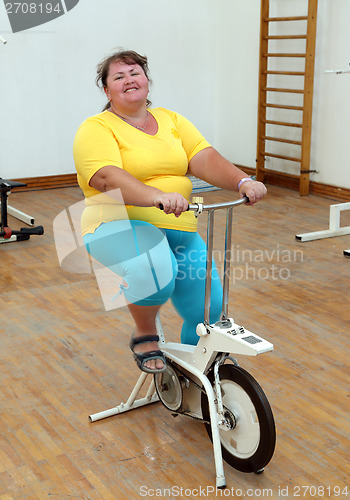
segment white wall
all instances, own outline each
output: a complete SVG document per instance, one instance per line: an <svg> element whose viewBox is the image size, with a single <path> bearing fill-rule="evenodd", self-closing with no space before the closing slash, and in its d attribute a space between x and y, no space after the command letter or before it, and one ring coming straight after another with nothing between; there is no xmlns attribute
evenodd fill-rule
<svg viewBox="0 0 350 500"><path fill-rule="evenodd" d="M75 172L72 157L72 142L78 126L88 116L99 112L105 103L105 97L95 85L96 65L115 48L133 49L148 56L153 82L151 97L154 106L163 106L182 112L199 127L211 142L214 138L214 104L213 97L214 77L204 69L209 61L214 61L213 0L178 0L170 3L163 0L104 0L100 2L93 0L81 0L76 7L63 16L36 28L12 35L4 8L0 5L0 34L8 40L7 45L0 45L0 176L7 178L29 177L70 173Z"/></svg>
<svg viewBox="0 0 350 500"><path fill-rule="evenodd" d="M260 0L221 0L216 3L215 14L215 59L216 63L215 74L215 145L224 156L236 163L255 168L258 89L259 47L260 15Z"/></svg>
<svg viewBox="0 0 350 500"><path fill-rule="evenodd" d="M324 70L343 69L350 70L350 2L346 0L321 0L319 4L319 20L317 38L317 49L313 119L311 168L319 169L319 174L314 174L310 177L315 181L341 187L350 188L350 158L349 149L350 127L350 73L338 74L325 74Z"/></svg>
<svg viewBox="0 0 350 500"><path fill-rule="evenodd" d="M134 49L148 56L153 82L151 97L154 106L162 106L179 111L192 120L208 139L230 160L251 167L255 167L258 82L258 51L260 20L260 0L179 0L172 2L161 0L102 0L81 0L76 7L63 16L44 25L12 35L4 7L0 6L0 32L9 42L0 46L0 176L10 178L65 174L74 172L71 149L76 128L86 117L100 111L105 99L94 84L96 64L115 47ZM323 70L349 67L349 34L350 4L349 0L321 0L319 4L311 166L320 172L311 176L312 180L350 188L349 161L347 141L350 129L349 116L350 74L328 76ZM273 0L274 15L294 15L296 8L303 10L308 0Z"/></svg>

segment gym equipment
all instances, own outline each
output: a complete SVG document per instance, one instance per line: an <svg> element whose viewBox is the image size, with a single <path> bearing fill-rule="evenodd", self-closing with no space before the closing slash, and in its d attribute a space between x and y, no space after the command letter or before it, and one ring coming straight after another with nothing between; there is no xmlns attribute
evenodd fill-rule
<svg viewBox="0 0 350 500"><path fill-rule="evenodd" d="M245 370L239 366L237 361L231 354L246 355L253 356L273 350L273 345L254 333L237 324L228 315L229 283L233 208L248 201L246 197L235 201L207 205L203 205L203 199L196 199L189 207L198 217L203 211L208 211L205 305L204 322L197 325L196 331L200 339L196 346L170 342L166 342L159 316L157 320L157 332L160 338L159 347L163 352L167 361L167 367L164 372L151 375L151 381L145 397L136 399L149 374L142 372L126 403L122 403L114 408L90 415L91 422L115 415L159 401L175 416L184 415L203 422L213 445L217 488L226 488L226 482L223 465L223 459L238 471L261 473L272 457L275 449L276 435L273 413L267 398L257 381ZM214 210L226 208L226 219L224 275L223 284L223 302L221 320L214 324L209 323L214 220Z"/></svg>
<svg viewBox="0 0 350 500"><path fill-rule="evenodd" d="M13 187L25 186L26 184L18 182L7 180L0 178L1 212L0 237L0 243L5 243L15 241L21 241L28 240L31 235L42 235L45 229L41 226L25 228L21 228L20 230L12 230L8 225L8 213L16 217L30 225L35 223L33 218L15 209L8 207L7 199L10 192Z"/></svg>
<svg viewBox="0 0 350 500"><path fill-rule="evenodd" d="M330 205L329 220L329 229L307 233L295 235L295 238L299 241L303 242L310 241L332 237L348 235L350 234L350 226L340 227L340 212L343 211L350 210L350 202L343 203ZM343 255L346 257L350 257L350 249L348 249L343 251Z"/></svg>

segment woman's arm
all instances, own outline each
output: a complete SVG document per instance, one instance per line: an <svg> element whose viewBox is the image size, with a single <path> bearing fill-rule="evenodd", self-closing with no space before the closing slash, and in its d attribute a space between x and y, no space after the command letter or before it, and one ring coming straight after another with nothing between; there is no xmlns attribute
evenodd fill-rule
<svg viewBox="0 0 350 500"><path fill-rule="evenodd" d="M238 191L238 184L243 178L247 178L247 174L226 159L211 146L202 150L198 153L190 160L189 165L188 172L196 177L220 188L239 192L242 196L246 195L250 199L250 203L253 204L261 199L267 192L266 187L261 182L255 181L249 181L242 183Z"/></svg>
<svg viewBox="0 0 350 500"><path fill-rule="evenodd" d="M180 193L166 193L154 187L148 186L137 179L126 171L118 167L112 165L108 165L98 170L92 177L90 181L90 186L103 193L111 192L110 195L113 196L113 190L120 189L124 203L130 205L149 207L155 206L159 208L162 204L165 214L173 213L178 217L183 211L187 210L188 204L187 200Z"/></svg>

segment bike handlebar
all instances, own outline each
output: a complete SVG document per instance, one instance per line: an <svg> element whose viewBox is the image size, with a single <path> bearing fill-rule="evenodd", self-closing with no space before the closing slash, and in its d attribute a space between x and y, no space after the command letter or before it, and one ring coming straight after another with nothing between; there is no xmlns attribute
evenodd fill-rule
<svg viewBox="0 0 350 500"><path fill-rule="evenodd" d="M228 202L209 204L208 205L204 204L189 204L188 210L194 211L198 210L199 205L202 205L202 211L208 211L217 209L226 208L237 206L243 204L249 203L249 198L245 196L244 197L237 200L232 201Z"/></svg>
<svg viewBox="0 0 350 500"><path fill-rule="evenodd" d="M245 196L244 197L233 201L220 203L210 204L206 205L201 203L189 204L187 210L185 211L194 211L198 213L198 212L207 211L224 208L227 208L249 203L249 198ZM162 204L161 203L159 207L162 211L164 208Z"/></svg>

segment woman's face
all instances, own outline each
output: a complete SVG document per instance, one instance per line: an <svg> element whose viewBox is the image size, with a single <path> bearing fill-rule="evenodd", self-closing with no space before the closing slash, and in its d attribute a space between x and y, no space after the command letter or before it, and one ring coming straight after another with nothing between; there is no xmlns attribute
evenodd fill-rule
<svg viewBox="0 0 350 500"><path fill-rule="evenodd" d="M121 111L136 110L134 109L145 105L149 90L149 82L141 66L135 63L128 63L121 61L110 63L108 78L107 76L106 85L104 89L107 97L115 107Z"/></svg>

